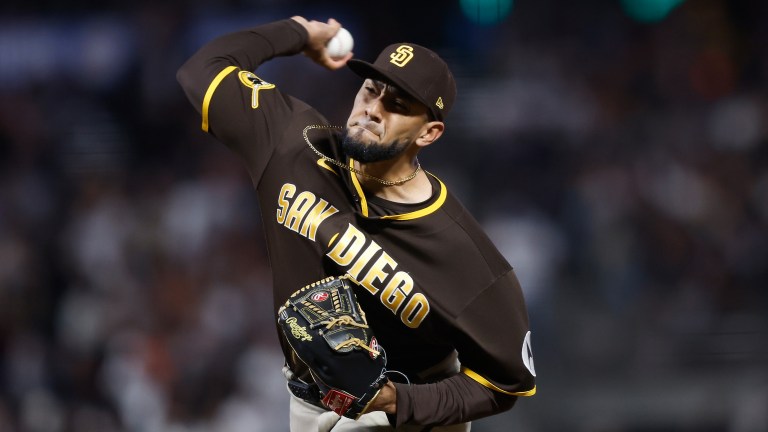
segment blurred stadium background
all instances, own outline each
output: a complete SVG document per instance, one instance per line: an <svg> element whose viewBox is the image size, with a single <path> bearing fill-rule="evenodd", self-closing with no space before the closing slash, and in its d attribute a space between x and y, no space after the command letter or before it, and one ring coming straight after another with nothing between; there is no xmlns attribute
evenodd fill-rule
<svg viewBox="0 0 768 432"><path fill-rule="evenodd" d="M186 2L5 1L0 12L0 432L239 432L286 431L287 405L271 312L270 277L254 195L247 174L235 157L199 130L199 120L175 82L175 70L200 44L220 34L296 14L316 19L337 18L356 36L356 55L371 60L385 44L405 40L431 46L444 55L457 75L460 93L445 136L421 161L446 181L485 226L517 270L529 301L539 393L505 414L474 423L473 431L766 432L768 423L768 2L733 0L477 0L415 1L197 0ZM349 71L327 72L299 57L270 62L257 74L319 107L334 123L344 122L359 81Z"/></svg>

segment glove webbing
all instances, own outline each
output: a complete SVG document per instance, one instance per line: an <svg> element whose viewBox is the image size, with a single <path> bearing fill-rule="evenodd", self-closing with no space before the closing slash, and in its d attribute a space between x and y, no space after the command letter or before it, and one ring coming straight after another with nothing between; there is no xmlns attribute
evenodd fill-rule
<svg viewBox="0 0 768 432"><path fill-rule="evenodd" d="M309 301L305 300L300 304L307 310L313 312L318 320L323 318L328 315L327 311L319 307L313 303ZM321 322L312 322L310 327L314 328L323 323Z"/></svg>
<svg viewBox="0 0 768 432"><path fill-rule="evenodd" d="M362 328L368 328L368 324L362 324L358 323L351 317L345 314L344 316L332 318L326 321L323 321L317 324L326 324L326 329L330 330L334 325L347 325ZM334 347L335 350L339 350L353 345L369 351L374 356L380 355L380 352L369 347L365 342L358 338L352 338L340 343ZM363 319L365 322L365 318L363 315Z"/></svg>
<svg viewBox="0 0 768 432"><path fill-rule="evenodd" d="M380 352L375 350L371 348L367 345L361 339L357 338L351 338L337 345L334 349L339 350L353 345L364 349L369 352L374 356L380 355Z"/></svg>
<svg viewBox="0 0 768 432"><path fill-rule="evenodd" d="M333 326L338 325L346 325L353 326L361 328L368 328L367 322L362 324L356 322L351 316L347 315L332 318L326 321L319 322L318 324L326 324L326 329L330 330Z"/></svg>

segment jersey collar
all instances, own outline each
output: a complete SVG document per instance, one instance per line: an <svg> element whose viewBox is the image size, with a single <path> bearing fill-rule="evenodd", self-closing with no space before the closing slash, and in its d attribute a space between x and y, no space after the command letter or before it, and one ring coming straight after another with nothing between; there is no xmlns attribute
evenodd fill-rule
<svg viewBox="0 0 768 432"><path fill-rule="evenodd" d="M440 186L440 190L438 198L431 204L421 209L411 212L399 214L387 215L379 217L379 219L397 220L401 221L417 219L428 215L438 210L444 203L447 197L447 189L442 181L431 173L426 173L437 180ZM350 177L358 195L360 200L361 212L364 217L369 217L368 201L356 175L350 170ZM350 167L354 165L355 160L349 157L349 161Z"/></svg>

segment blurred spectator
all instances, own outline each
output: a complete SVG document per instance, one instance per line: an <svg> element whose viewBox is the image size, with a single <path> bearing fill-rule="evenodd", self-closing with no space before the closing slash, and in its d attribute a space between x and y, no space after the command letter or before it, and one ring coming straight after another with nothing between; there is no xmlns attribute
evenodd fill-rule
<svg viewBox="0 0 768 432"><path fill-rule="evenodd" d="M177 66L201 41L243 26L303 12L318 19L334 15L355 32L358 54L368 58L392 38L425 43L444 53L457 71L459 98L439 154L425 153L425 168L436 173L472 208L519 275L530 305L540 393L510 414L475 423L473 430L768 431L768 205L768 60L768 7L763 1L684 1L659 23L637 23L623 13L623 1L513 2L511 16L489 27L469 22L454 1L430 9L431 25L391 27L414 18L399 13L411 4L396 0L383 18L340 2L194 2L182 8L142 2L129 6L106 3L96 12L75 1L63 16L59 4L9 2L0 20L0 431L18 432L243 432L287 430L287 395L282 377L271 372L281 361L271 308L269 263L263 248L255 194L240 162L194 127L200 119L187 105L173 78ZM352 93L358 84L352 74L324 72L299 58L274 62L262 74L322 109L339 93ZM348 113L331 111L327 118L341 124Z"/></svg>

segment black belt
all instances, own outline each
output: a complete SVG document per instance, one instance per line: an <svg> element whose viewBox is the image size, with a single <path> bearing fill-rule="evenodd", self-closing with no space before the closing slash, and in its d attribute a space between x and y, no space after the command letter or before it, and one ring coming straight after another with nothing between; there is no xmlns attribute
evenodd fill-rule
<svg viewBox="0 0 768 432"><path fill-rule="evenodd" d="M287 382L288 388L294 396L305 401L306 402L326 410L328 409L320 403L320 390L316 383L306 383L296 380L288 380Z"/></svg>

